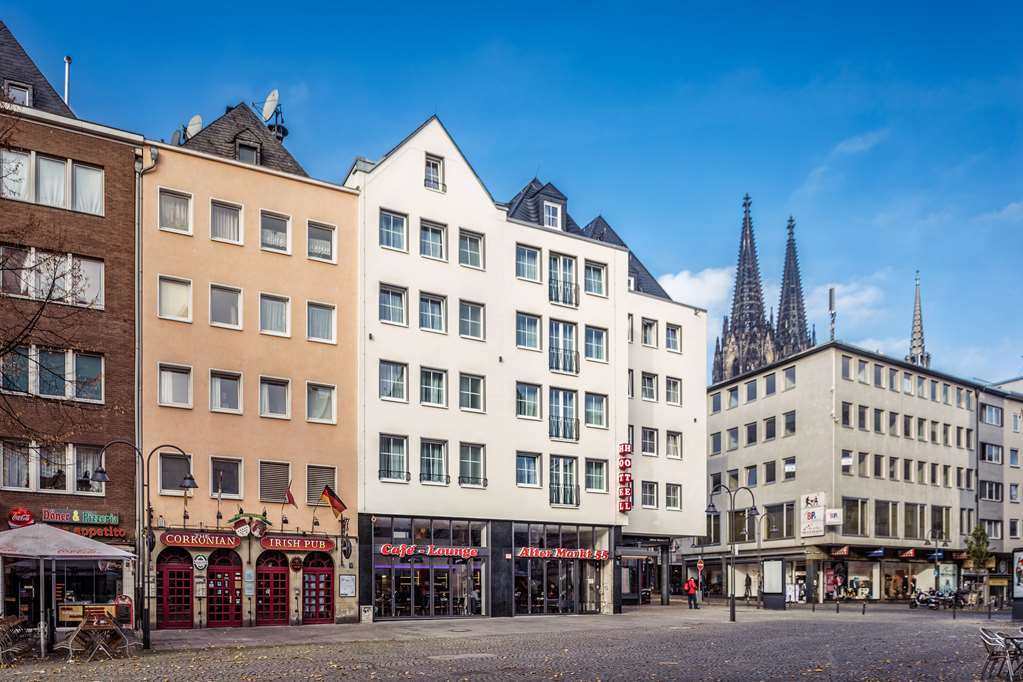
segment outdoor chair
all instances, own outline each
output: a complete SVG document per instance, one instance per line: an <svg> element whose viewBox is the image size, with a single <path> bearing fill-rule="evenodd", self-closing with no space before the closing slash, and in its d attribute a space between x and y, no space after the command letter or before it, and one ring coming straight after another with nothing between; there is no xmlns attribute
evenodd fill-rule
<svg viewBox="0 0 1023 682"><path fill-rule="evenodd" d="M0 662L10 664L17 658L28 652L33 647L33 640L28 637L28 633L19 619L12 619L0 625Z"/></svg>
<svg viewBox="0 0 1023 682"><path fill-rule="evenodd" d="M67 662L73 662L75 653L83 653L87 648L86 644L81 640L80 636L82 627L83 620L64 640L54 646L54 651L66 649L68 653Z"/></svg>
<svg viewBox="0 0 1023 682"><path fill-rule="evenodd" d="M982 667L980 675L981 679L985 679L1000 675L1005 666L1007 658L1007 649L1004 640L994 632L984 628L980 628L980 635L987 657Z"/></svg>
<svg viewBox="0 0 1023 682"><path fill-rule="evenodd" d="M142 647L142 643L138 638L134 630L129 627L123 628L115 623L115 625L122 638L122 642L115 647L116 651L123 652L126 657L131 658L132 654L132 649Z"/></svg>

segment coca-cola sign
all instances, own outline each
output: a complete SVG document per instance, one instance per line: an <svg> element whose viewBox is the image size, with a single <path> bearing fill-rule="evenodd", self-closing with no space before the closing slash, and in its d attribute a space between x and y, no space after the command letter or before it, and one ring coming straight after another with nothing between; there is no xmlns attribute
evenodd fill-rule
<svg viewBox="0 0 1023 682"><path fill-rule="evenodd" d="M10 509L8 516L8 523L11 528L19 528L33 524L35 520L33 514L29 509L22 507Z"/></svg>

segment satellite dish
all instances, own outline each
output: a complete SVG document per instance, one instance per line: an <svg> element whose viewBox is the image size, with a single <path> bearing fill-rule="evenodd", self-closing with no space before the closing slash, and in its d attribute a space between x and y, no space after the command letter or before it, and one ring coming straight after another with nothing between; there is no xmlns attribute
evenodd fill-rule
<svg viewBox="0 0 1023 682"><path fill-rule="evenodd" d="M171 144L177 147L180 143L180 137L181 131L176 129L173 132L171 136Z"/></svg>
<svg viewBox="0 0 1023 682"><path fill-rule="evenodd" d="M275 88L270 91L265 100L262 110L262 114L264 121L268 121L272 117L276 110L279 102L279 94L278 89Z"/></svg>
<svg viewBox="0 0 1023 682"><path fill-rule="evenodd" d="M196 114L189 121L186 130L186 139L194 137L202 128L202 120L200 115Z"/></svg>

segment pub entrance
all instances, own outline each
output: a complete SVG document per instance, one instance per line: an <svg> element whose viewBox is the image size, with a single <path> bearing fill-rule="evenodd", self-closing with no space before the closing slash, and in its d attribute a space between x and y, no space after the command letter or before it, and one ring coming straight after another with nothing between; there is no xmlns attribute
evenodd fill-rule
<svg viewBox="0 0 1023 682"><path fill-rule="evenodd" d="M334 568L332 559L328 554L321 552L310 552L304 560L302 576L303 584L303 601L302 624L325 624L334 622L333 582Z"/></svg>
<svg viewBox="0 0 1023 682"><path fill-rule="evenodd" d="M242 561L234 550L219 549L210 554L207 572L207 627L242 627Z"/></svg>
<svg viewBox="0 0 1023 682"><path fill-rule="evenodd" d="M287 625L289 621L289 565L286 557L283 553L275 551L265 551L258 558L256 564L256 606L255 621L256 625Z"/></svg>
<svg viewBox="0 0 1023 682"><path fill-rule="evenodd" d="M157 629L187 629L193 627L193 563L190 555L185 549L169 548L162 551L157 559L157 587L156 591L157 611Z"/></svg>

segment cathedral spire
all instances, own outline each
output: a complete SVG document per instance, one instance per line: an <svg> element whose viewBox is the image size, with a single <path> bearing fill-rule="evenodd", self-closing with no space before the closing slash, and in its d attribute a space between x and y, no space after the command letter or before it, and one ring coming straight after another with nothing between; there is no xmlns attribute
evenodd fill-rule
<svg viewBox="0 0 1023 682"><path fill-rule="evenodd" d="M931 358L930 354L926 352L925 347L922 318L921 294L920 291L920 276L919 271L916 271L915 282L915 296L910 349L910 353L906 358L907 361L924 367L929 367Z"/></svg>
<svg viewBox="0 0 1023 682"><path fill-rule="evenodd" d="M796 243L794 234L795 220L790 215L787 226L787 241L777 323L775 331L779 358L787 357L811 347L811 338L807 331L806 315Z"/></svg>

